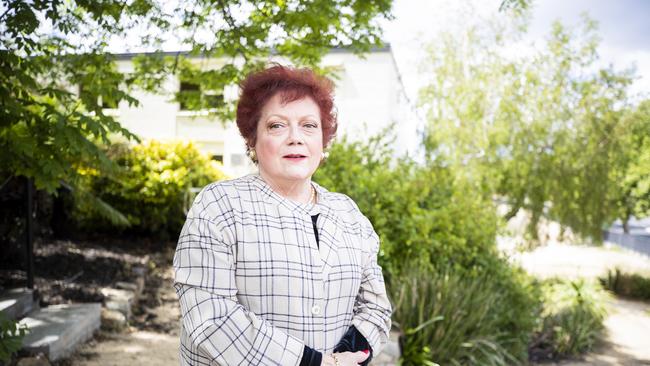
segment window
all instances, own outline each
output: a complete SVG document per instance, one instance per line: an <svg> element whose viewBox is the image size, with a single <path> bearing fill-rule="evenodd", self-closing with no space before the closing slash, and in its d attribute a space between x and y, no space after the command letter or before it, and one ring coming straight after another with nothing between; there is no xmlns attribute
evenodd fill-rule
<svg viewBox="0 0 650 366"><path fill-rule="evenodd" d="M206 103L207 108L213 109L214 108L218 108L224 105L224 98L222 94L218 94L213 92L206 92L203 96Z"/></svg>
<svg viewBox="0 0 650 366"><path fill-rule="evenodd" d="M199 85L191 82L181 81L179 93L177 95L177 99L180 105L180 110L189 110L193 111L205 109L213 109L218 108L224 105L224 99L223 95L211 90L202 90Z"/></svg>
<svg viewBox="0 0 650 366"><path fill-rule="evenodd" d="M200 109L200 92L199 85L187 82L180 82L180 90L177 96L178 102L179 100L181 110L196 110Z"/></svg>

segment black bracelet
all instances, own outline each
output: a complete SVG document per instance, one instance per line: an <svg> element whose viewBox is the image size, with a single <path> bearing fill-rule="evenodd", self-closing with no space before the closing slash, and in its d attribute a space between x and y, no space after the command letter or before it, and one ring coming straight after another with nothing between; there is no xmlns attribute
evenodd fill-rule
<svg viewBox="0 0 650 366"><path fill-rule="evenodd" d="M322 362L322 357L323 357L322 353L312 348L305 345L303 355L300 362L299 366L320 366Z"/></svg>

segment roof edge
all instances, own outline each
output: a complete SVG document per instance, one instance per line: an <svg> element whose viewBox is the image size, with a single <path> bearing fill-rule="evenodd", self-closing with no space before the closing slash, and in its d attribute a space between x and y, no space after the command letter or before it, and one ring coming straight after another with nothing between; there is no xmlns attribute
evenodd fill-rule
<svg viewBox="0 0 650 366"><path fill-rule="evenodd" d="M165 51L161 52L144 52L122 53L109 53L113 56L115 56L117 60L129 60L136 56L145 55L149 55L176 56L203 57L204 56L190 56L190 51ZM373 47L366 53L391 53L392 51L390 44L386 43L383 47ZM354 53L351 49L347 47L332 47L328 53ZM271 54L275 55L277 54L274 49Z"/></svg>

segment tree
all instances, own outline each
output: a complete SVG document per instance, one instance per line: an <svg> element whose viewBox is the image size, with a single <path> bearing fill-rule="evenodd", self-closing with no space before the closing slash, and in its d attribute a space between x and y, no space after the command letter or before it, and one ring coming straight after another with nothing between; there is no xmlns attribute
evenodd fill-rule
<svg viewBox="0 0 650 366"><path fill-rule="evenodd" d="M629 232L628 222L631 217L645 217L650 216L650 101L646 100L641 103L635 108L631 109L624 117L625 130L623 146L626 152L622 156L618 177L618 186L616 202L619 211L617 217L622 220L625 233Z"/></svg>
<svg viewBox="0 0 650 366"><path fill-rule="evenodd" d="M430 159L441 159L449 162L482 186L486 195L505 198L511 209L505 218L511 218L522 208L532 213L530 232L535 236L540 218L545 217L555 220L582 236L600 240L602 227L619 216L621 180L633 160L626 145L635 133L628 128L632 119L625 117L632 107L627 91L634 75L628 71L616 71L611 68L595 70L598 40L593 22L585 18L582 31L577 34L558 23L554 25L545 48L515 55L507 54L507 46L517 44L526 25L516 16L510 24L496 23L470 29L464 36L445 34L441 41L431 47L425 69L431 80L421 92L421 106L426 110L429 128L426 134L425 143Z"/></svg>
<svg viewBox="0 0 650 366"><path fill-rule="evenodd" d="M138 139L110 116L104 115L102 104L139 103L128 94L136 87L154 91L168 75L174 73L204 89L222 93L225 86L235 84L251 70L261 67L271 53L276 52L298 64L315 66L323 55L333 47L348 47L359 54L381 44L378 18L390 18L391 0L320 0L312 2L290 1L179 0L175 2L149 0L65 1L59 0L4 1L0 5L0 146L3 153L0 163L0 181L13 176L33 177L37 186L52 192L64 181L73 184L83 169L111 170L115 168L99 145L110 144L112 136ZM167 37L175 35L181 47L189 49L188 57L215 57L223 63L219 69L198 70L180 53L172 58L159 53L136 56L134 72L126 74L118 72L112 55L106 52L108 44L118 39L126 39L135 32L142 32L141 48L159 52ZM216 113L222 116L231 116L232 104L218 105ZM212 102L199 99L193 102L199 107Z"/></svg>

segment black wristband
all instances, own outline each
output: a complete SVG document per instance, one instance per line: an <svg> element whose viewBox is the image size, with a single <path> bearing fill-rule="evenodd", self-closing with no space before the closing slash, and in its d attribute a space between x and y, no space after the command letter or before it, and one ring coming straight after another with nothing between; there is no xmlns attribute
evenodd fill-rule
<svg viewBox="0 0 650 366"><path fill-rule="evenodd" d="M300 362L299 366L320 366L322 362L322 353L316 350L305 345L303 355Z"/></svg>

